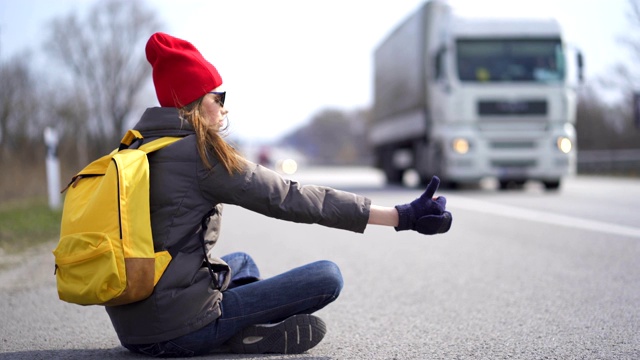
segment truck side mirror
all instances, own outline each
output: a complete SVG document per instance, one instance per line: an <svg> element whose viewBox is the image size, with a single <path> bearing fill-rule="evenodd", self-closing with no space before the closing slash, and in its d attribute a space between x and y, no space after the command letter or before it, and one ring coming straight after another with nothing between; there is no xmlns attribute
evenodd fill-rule
<svg viewBox="0 0 640 360"><path fill-rule="evenodd" d="M444 47L440 47L437 52L434 58L434 73L435 79L440 79L444 77L444 56L446 52L446 48Z"/></svg>
<svg viewBox="0 0 640 360"><path fill-rule="evenodd" d="M578 51L576 55L576 60L578 69L578 79L581 84L584 80L584 62L582 52Z"/></svg>

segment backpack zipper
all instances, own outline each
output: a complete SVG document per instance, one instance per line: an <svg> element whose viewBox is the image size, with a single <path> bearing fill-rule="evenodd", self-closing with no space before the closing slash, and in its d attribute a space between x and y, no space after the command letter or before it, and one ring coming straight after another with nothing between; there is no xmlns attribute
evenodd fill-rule
<svg viewBox="0 0 640 360"><path fill-rule="evenodd" d="M73 177L69 183L65 188L61 190L61 194L68 190L69 186L75 188L80 180L84 178L99 176L103 176L105 174L83 174L81 175L77 175Z"/></svg>
<svg viewBox="0 0 640 360"><path fill-rule="evenodd" d="M121 211L120 190L120 184L119 171L118 167L117 162L113 157L112 160L114 164L116 169L117 179L117 200L118 212L119 232L119 237L122 241L123 236L122 233L122 218Z"/></svg>

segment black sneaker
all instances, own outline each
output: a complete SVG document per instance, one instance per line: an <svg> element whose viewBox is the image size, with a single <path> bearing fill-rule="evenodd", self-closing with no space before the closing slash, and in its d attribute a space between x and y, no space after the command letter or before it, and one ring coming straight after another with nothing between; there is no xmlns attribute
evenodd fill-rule
<svg viewBox="0 0 640 360"><path fill-rule="evenodd" d="M265 353L298 354L302 353L316 346L323 338L326 332L326 325L321 319L315 316L306 314L292 316L279 323L271 324L262 324L249 326L232 337L227 343L230 347L232 352L237 353L247 353L260 354Z"/></svg>

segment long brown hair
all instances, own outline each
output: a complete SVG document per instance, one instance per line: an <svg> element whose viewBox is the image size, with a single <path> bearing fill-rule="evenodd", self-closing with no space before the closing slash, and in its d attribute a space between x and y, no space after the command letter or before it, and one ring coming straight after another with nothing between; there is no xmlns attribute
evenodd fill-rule
<svg viewBox="0 0 640 360"><path fill-rule="evenodd" d="M244 163L243 157L239 154L237 150L227 143L222 136L221 132L212 127L204 116L202 106L204 96L179 109L180 116L191 124L195 131L198 151L203 163L209 169L213 168L208 155L211 149L229 174L237 173L241 170Z"/></svg>

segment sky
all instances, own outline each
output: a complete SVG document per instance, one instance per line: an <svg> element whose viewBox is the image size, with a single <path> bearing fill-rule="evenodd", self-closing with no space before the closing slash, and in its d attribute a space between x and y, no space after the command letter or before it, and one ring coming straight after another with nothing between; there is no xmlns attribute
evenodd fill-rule
<svg viewBox="0 0 640 360"><path fill-rule="evenodd" d="M425 0L234 0L146 0L145 4L155 11L165 27L161 30L192 42L220 72L227 92L226 105L230 111L231 135L249 142L267 142L276 140L310 121L314 115L327 108L348 111L370 107L372 97L372 56L375 48L389 32L422 4ZM560 22L568 42L581 50L585 58L587 80L605 74L618 62L625 61L626 51L618 39L631 29L626 17L629 7L628 0L449 0L457 11L468 16L517 16L556 17ZM0 0L0 59L4 60L29 48L36 52L41 51L47 21L74 11L83 14L96 0ZM152 95L149 106L158 106ZM143 55L145 49L131 49Z"/></svg>

